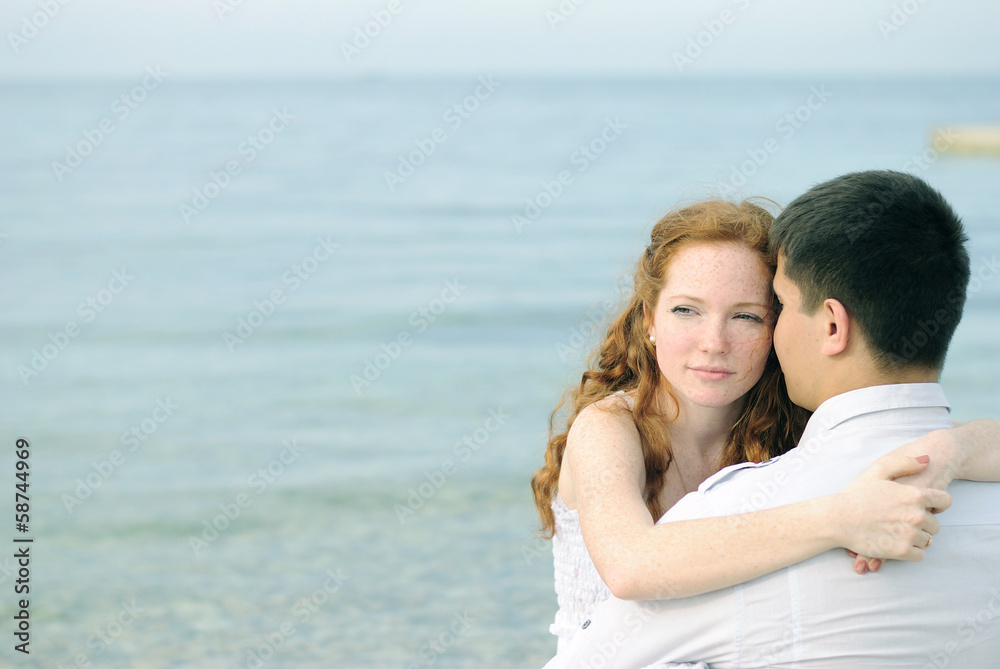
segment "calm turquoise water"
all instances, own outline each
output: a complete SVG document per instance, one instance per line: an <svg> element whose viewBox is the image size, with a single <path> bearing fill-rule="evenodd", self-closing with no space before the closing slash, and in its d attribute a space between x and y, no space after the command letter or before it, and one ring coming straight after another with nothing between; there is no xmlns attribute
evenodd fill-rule
<svg viewBox="0 0 1000 669"><path fill-rule="evenodd" d="M844 172L872 168L911 168L944 192L969 225L974 269L1000 255L997 159L950 157L915 164L935 126L1000 120L1000 88L995 81L940 82L740 81L661 83L649 81L400 81L197 84L166 79L139 102L131 92L138 80L86 85L6 85L0 137L0 206L2 438L11 448L18 435L31 439L32 653L26 661L6 643L0 653L27 666L174 667L279 667L540 666L555 649L546 629L555 610L550 553L536 541L528 480L542 460L548 412L580 370L580 361L653 221L676 202L732 192L735 169L753 173L738 191L786 202L813 184ZM944 383L959 419L1000 414L1000 280L992 279L974 292L945 370ZM0 571L0 606L9 627L14 603L8 560ZM0 467L11 491L13 454Z"/></svg>

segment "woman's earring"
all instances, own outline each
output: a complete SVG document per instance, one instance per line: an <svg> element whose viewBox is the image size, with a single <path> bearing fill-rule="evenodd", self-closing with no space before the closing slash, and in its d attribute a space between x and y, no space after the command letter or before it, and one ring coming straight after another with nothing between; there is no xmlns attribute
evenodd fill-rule
<svg viewBox="0 0 1000 669"><path fill-rule="evenodd" d="M651 343L651 344L655 345L656 341L655 335L649 335L649 339Z"/></svg>

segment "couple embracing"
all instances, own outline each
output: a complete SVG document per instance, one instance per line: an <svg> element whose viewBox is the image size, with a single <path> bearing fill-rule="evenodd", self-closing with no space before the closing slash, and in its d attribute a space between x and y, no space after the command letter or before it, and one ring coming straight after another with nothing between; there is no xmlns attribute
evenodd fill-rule
<svg viewBox="0 0 1000 669"><path fill-rule="evenodd" d="M776 219L755 203L703 202L671 212L657 223L637 266L632 294L566 402L566 429L553 429L543 466L531 481L544 532L552 538L559 611L551 630L558 638L558 653L547 668L671 667L989 667L1000 659L1000 479L1000 423L985 419L954 427L938 378L963 308L971 270L961 221L941 195L918 177L898 172L872 171L845 175L815 187L792 202Z"/></svg>

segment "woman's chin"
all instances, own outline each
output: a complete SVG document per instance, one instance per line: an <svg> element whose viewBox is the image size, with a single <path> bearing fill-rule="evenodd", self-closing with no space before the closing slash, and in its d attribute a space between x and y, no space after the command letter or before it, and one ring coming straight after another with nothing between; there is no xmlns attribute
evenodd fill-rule
<svg viewBox="0 0 1000 669"><path fill-rule="evenodd" d="M708 409L723 409L732 407L743 395L737 395L734 393L703 393L688 398L691 403L696 406Z"/></svg>

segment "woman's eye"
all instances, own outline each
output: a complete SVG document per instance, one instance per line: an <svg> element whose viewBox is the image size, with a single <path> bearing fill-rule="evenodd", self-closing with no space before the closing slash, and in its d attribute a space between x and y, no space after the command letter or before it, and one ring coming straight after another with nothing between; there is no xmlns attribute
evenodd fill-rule
<svg viewBox="0 0 1000 669"><path fill-rule="evenodd" d="M763 319L753 314L743 313L745 314L738 314L736 318L741 320L745 320L750 321L756 323L763 323Z"/></svg>
<svg viewBox="0 0 1000 669"><path fill-rule="evenodd" d="M676 313L682 315L687 315L695 313L692 309L685 307L679 306L672 309L672 313Z"/></svg>

